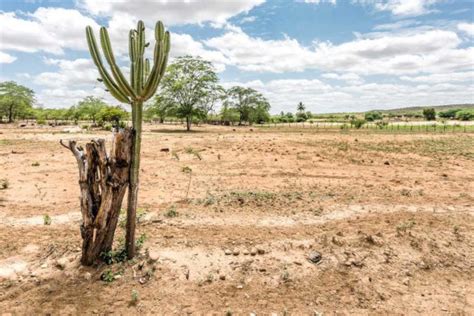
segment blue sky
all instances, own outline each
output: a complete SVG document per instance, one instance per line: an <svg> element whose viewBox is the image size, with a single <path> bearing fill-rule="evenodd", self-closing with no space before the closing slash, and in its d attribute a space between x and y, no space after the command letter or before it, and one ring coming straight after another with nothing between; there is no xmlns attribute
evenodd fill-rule
<svg viewBox="0 0 474 316"><path fill-rule="evenodd" d="M0 5L0 80L14 80L35 90L39 105L47 107L68 107L88 95L95 95L115 104L97 81L97 73L90 59L85 40L84 27L91 24L97 31L100 25L108 26L113 44L123 67L127 67L127 33L139 18L151 29L156 20L162 20L172 33L172 57L188 54L200 56L214 63L223 86L241 85L256 88L270 100L273 113L295 110L296 104L301 101L313 112L359 111L417 105L434 105L452 103L474 103L474 1L462 0L328 0L268 1L262 0L154 1L150 0L118 1L1 0Z"/></svg>

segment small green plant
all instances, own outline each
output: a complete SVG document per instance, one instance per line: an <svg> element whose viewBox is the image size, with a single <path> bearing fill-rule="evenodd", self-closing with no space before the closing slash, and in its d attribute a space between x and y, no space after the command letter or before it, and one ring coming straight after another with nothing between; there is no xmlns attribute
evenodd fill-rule
<svg viewBox="0 0 474 316"><path fill-rule="evenodd" d="M131 303L132 305L136 305L138 303L139 299L139 294L137 290L133 289L131 292Z"/></svg>
<svg viewBox="0 0 474 316"><path fill-rule="evenodd" d="M143 247L144 242L146 241L147 237L145 233L144 233L139 236L139 237L136 241L136 249L139 250Z"/></svg>
<svg viewBox="0 0 474 316"><path fill-rule="evenodd" d="M199 151L198 151L191 147L188 147L184 149L185 153L193 155L200 160L202 160L202 156L200 155Z"/></svg>
<svg viewBox="0 0 474 316"><path fill-rule="evenodd" d="M457 225L456 224L453 228L453 232L455 235L459 234L460 230L460 227Z"/></svg>
<svg viewBox="0 0 474 316"><path fill-rule="evenodd" d="M43 215L43 221L44 225L51 225L52 221L51 217L47 214Z"/></svg>
<svg viewBox="0 0 474 316"><path fill-rule="evenodd" d="M35 167L40 166L40 163L36 161L37 162L32 163L32 166Z"/></svg>
<svg viewBox="0 0 474 316"><path fill-rule="evenodd" d="M176 151L172 151L172 153L171 153L173 158L175 158L178 162L180 159L178 153Z"/></svg>
<svg viewBox="0 0 474 316"><path fill-rule="evenodd" d="M217 200L215 196L212 194L208 192L205 199L203 199L203 203L205 206L209 206L215 204Z"/></svg>
<svg viewBox="0 0 474 316"><path fill-rule="evenodd" d="M105 282L110 283L114 281L115 279L116 274L110 269L106 269L101 275L101 280Z"/></svg>
<svg viewBox="0 0 474 316"><path fill-rule="evenodd" d="M0 190L3 190L8 188L9 187L9 183L8 179L4 178L2 179L0 179Z"/></svg>
<svg viewBox="0 0 474 316"><path fill-rule="evenodd" d="M189 179L187 188L186 195L185 199L188 200L188 197L191 183L192 175L192 169L190 167L186 166L182 168L182 172L188 174L189 174Z"/></svg>
<svg viewBox="0 0 474 316"><path fill-rule="evenodd" d="M351 121L351 124L357 129L363 128L361 127L367 122L363 119L355 119Z"/></svg>
<svg viewBox="0 0 474 316"><path fill-rule="evenodd" d="M281 277L282 281L286 283L290 281L290 276L289 271L285 268L287 267L285 267L281 275Z"/></svg>
<svg viewBox="0 0 474 316"><path fill-rule="evenodd" d="M127 261L127 255L125 245L123 238L120 238L118 247L114 250L109 250L111 251L101 253L100 257L105 263L109 265L113 264ZM141 249L143 245L146 240L146 234L141 234L139 238L135 240L135 244L137 251Z"/></svg>
<svg viewBox="0 0 474 316"><path fill-rule="evenodd" d="M39 125L46 125L46 123L47 123L45 119L37 119L36 123Z"/></svg>
<svg viewBox="0 0 474 316"><path fill-rule="evenodd" d="M176 211L176 207L177 206L173 205L164 213L165 217L172 218L176 217L180 214Z"/></svg>

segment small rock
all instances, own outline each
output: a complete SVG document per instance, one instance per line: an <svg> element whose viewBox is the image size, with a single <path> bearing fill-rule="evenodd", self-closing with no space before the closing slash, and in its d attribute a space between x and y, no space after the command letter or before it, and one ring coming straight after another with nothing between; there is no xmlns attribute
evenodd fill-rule
<svg viewBox="0 0 474 316"><path fill-rule="evenodd" d="M408 286L410 282L409 278L405 278L403 281L403 284L407 286Z"/></svg>
<svg viewBox="0 0 474 316"><path fill-rule="evenodd" d="M316 251L314 251L309 253L308 257L307 257L310 262L315 263L315 264L320 262L322 258L322 254Z"/></svg>
<svg viewBox="0 0 474 316"><path fill-rule="evenodd" d="M55 263L57 268L61 269L59 270L64 270L68 262L68 259L63 257L63 258L58 259Z"/></svg>
<svg viewBox="0 0 474 316"><path fill-rule="evenodd" d="M249 251L246 249L244 250L243 251L244 256L245 255L249 255Z"/></svg>
<svg viewBox="0 0 474 316"><path fill-rule="evenodd" d="M384 164L386 165L390 165L390 162L389 161L385 161Z"/></svg>
<svg viewBox="0 0 474 316"><path fill-rule="evenodd" d="M366 238L367 242L368 242L374 245L378 246L382 246L384 243L383 239L377 236L373 235L368 235Z"/></svg>
<svg viewBox="0 0 474 316"><path fill-rule="evenodd" d="M300 266L302 265L302 262L296 261L293 262L293 263Z"/></svg>
<svg viewBox="0 0 474 316"><path fill-rule="evenodd" d="M40 267L43 269L44 269L48 268L48 264L47 263L43 263Z"/></svg>
<svg viewBox="0 0 474 316"><path fill-rule="evenodd" d="M258 251L257 248L253 247L250 251L250 253L253 257L254 256L256 255Z"/></svg>
<svg viewBox="0 0 474 316"><path fill-rule="evenodd" d="M235 287L238 289L243 289L243 285L240 284Z"/></svg>
<svg viewBox="0 0 474 316"><path fill-rule="evenodd" d="M163 152L168 152L171 150L168 148L161 148L160 151Z"/></svg>
<svg viewBox="0 0 474 316"><path fill-rule="evenodd" d="M220 274L219 277L220 280L225 280L226 279L226 275L224 274Z"/></svg>
<svg viewBox="0 0 474 316"><path fill-rule="evenodd" d="M237 249L234 249L232 253L233 253L234 256L238 256L240 253L241 252Z"/></svg>
<svg viewBox="0 0 474 316"><path fill-rule="evenodd" d="M149 262L153 262L151 263L158 261L159 257L159 253L158 252L154 250L150 250L148 254L149 260Z"/></svg>
<svg viewBox="0 0 474 316"><path fill-rule="evenodd" d="M224 251L225 255L231 255L232 253L233 252L229 249L225 249Z"/></svg>
<svg viewBox="0 0 474 316"><path fill-rule="evenodd" d="M262 248L258 248L257 251L257 253L261 255L265 254L265 249Z"/></svg>
<svg viewBox="0 0 474 316"><path fill-rule="evenodd" d="M88 281L91 280L92 276L91 273L87 272L85 273L84 274L84 279Z"/></svg>

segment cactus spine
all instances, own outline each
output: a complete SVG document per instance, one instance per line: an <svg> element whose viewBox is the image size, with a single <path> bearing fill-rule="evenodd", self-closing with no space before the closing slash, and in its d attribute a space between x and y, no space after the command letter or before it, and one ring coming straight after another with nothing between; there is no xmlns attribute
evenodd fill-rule
<svg viewBox="0 0 474 316"><path fill-rule="evenodd" d="M104 65L91 27L87 25L86 30L87 41L92 58L99 72L102 81L110 93L120 102L130 104L132 111L132 126L134 131L128 195L128 201L126 235L126 246L128 258L133 258L135 254L135 232L136 212L139 177L142 119L143 103L154 95L163 76L166 68L170 46L170 33L164 29L162 22L157 22L155 28L155 42L153 58L153 65L150 69L150 60L144 58L145 48L150 44L145 42L145 26L143 22L139 21L136 28L129 31L129 55L131 64L130 71L130 79L129 83L116 63L107 28L100 27L100 42L103 54L110 68L110 73Z"/></svg>

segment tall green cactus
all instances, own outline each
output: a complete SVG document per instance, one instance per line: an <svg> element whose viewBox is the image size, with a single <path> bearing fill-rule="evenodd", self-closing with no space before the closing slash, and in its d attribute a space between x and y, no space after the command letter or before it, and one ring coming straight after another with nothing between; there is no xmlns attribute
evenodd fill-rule
<svg viewBox="0 0 474 316"><path fill-rule="evenodd" d="M143 22L139 21L136 28L129 31L129 54L131 63L130 72L130 79L129 83L116 63L107 29L102 26L100 30L100 41L103 53L109 66L111 74L104 65L91 27L87 25L86 30L87 40L91 56L98 69L101 79L109 92L120 102L130 104L132 111L132 126L134 131L128 200L126 235L126 246L128 258L133 258L135 254L135 232L136 212L139 177L143 103L154 95L163 76L166 68L170 47L170 35L161 22L157 22L155 28L155 42L153 60L153 66L150 70L150 60L144 58L145 48L150 45L145 40L145 26Z"/></svg>

